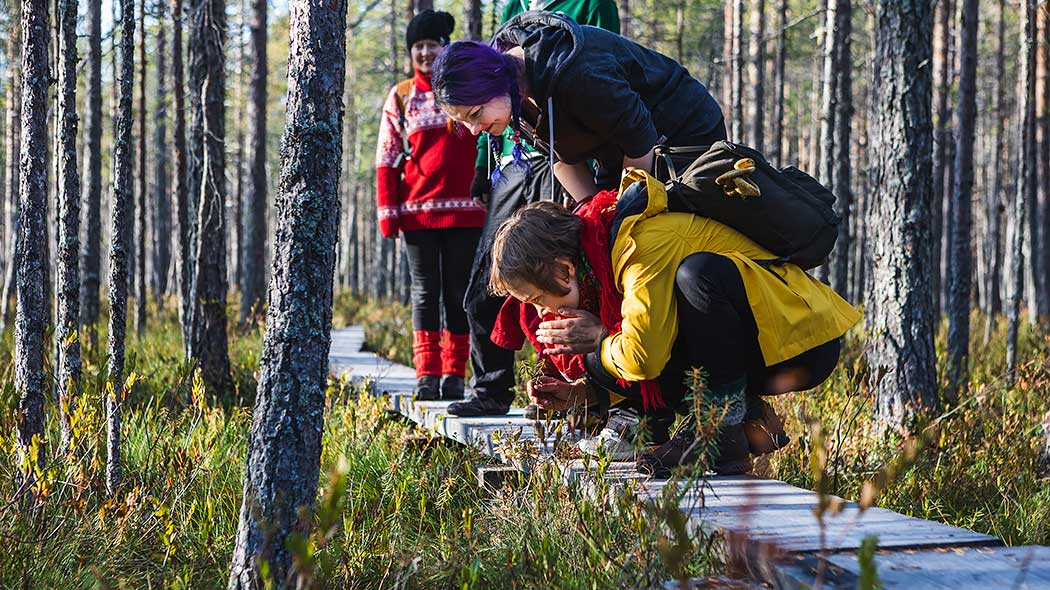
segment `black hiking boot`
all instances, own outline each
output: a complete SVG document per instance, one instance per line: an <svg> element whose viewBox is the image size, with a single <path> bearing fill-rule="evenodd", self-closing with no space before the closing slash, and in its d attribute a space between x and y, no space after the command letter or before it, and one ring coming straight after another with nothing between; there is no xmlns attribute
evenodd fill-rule
<svg viewBox="0 0 1050 590"><path fill-rule="evenodd" d="M484 398L476 396L465 400L454 402L447 407L446 412L450 415L464 417L491 416L506 415L510 409L510 404L486 397Z"/></svg>
<svg viewBox="0 0 1050 590"><path fill-rule="evenodd" d="M464 377L450 374L442 377L440 388L441 400L464 400Z"/></svg>
<svg viewBox="0 0 1050 590"><path fill-rule="evenodd" d="M413 393L415 401L432 401L439 400L440 396L440 377L435 375L423 375L418 378L416 386Z"/></svg>

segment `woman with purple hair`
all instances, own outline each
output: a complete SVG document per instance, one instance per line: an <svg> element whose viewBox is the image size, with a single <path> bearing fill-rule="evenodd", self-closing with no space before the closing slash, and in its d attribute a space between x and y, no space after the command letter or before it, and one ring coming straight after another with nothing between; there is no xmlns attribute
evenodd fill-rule
<svg viewBox="0 0 1050 590"><path fill-rule="evenodd" d="M496 136L510 126L519 139L523 136L548 154L557 179L574 200L580 201L598 192L590 160L613 172L628 168L651 169L654 147L659 144L675 146L706 145L727 137L721 108L702 83L691 77L686 69L672 59L608 31L579 24L560 14L531 10L507 22L493 37L492 46L470 41L452 43L434 64L433 84L436 100L450 117L465 124L473 133L487 132Z"/></svg>

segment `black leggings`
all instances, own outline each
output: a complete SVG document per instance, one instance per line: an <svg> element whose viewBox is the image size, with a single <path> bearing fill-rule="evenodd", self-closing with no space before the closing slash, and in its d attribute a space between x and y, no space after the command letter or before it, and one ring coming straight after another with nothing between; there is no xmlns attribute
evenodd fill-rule
<svg viewBox="0 0 1050 590"><path fill-rule="evenodd" d="M679 329L670 360L658 380L667 405L674 407L681 402L686 393L683 382L686 371L694 366L705 369L710 387L726 384L746 376L750 395L767 395L806 390L819 385L829 376L837 364L842 342L837 338L772 366L766 367L758 342L758 330L739 271L732 260L717 254L703 252L691 255L682 261L676 273L675 288Z"/></svg>
<svg viewBox="0 0 1050 590"><path fill-rule="evenodd" d="M468 330L467 318L462 306L465 291L470 276L471 264L481 232L481 228L448 228L415 230L403 232L411 279L411 293L413 329L417 331L440 331L442 327L455 334L466 334ZM444 313L444 322L442 322L442 309Z"/></svg>

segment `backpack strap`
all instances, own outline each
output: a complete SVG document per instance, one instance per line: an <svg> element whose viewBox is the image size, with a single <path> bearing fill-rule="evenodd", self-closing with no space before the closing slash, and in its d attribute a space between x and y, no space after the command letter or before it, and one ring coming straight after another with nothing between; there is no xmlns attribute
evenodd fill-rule
<svg viewBox="0 0 1050 590"><path fill-rule="evenodd" d="M406 131L406 116L407 100L411 93L414 85L414 80L410 78L402 81L397 84L395 88L395 96L398 108L398 125L402 143L402 153L394 164L396 168L405 160L411 159L412 155L412 147L408 139Z"/></svg>

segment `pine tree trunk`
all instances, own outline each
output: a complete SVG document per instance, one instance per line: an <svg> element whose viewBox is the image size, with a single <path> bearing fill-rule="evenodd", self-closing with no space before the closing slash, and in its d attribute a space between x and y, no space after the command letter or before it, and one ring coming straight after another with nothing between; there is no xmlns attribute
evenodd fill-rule
<svg viewBox="0 0 1050 590"><path fill-rule="evenodd" d="M110 319L109 326L109 371L107 400L108 452L106 471L107 490L113 495L121 480L120 459L120 402L126 394L124 390L124 370L128 283L128 251L130 247L132 200L132 134L133 122L135 7L134 0L124 0L121 4L121 59L117 132L114 149L114 178L111 235L109 286Z"/></svg>
<svg viewBox="0 0 1050 590"><path fill-rule="evenodd" d="M166 11L165 0L158 0L155 5L156 17L158 23L156 69L157 91L156 110L153 118L154 124L154 189L153 247L155 298L159 304L169 288L168 279L171 267L172 226L171 219L171 199L169 182L167 128L168 98L167 75Z"/></svg>
<svg viewBox="0 0 1050 590"><path fill-rule="evenodd" d="M765 0L752 0L751 4L750 25L749 77L748 116L750 123L750 130L748 141L752 147L760 152L764 151L765 101L765 64L766 60L765 47L766 22L765 15Z"/></svg>
<svg viewBox="0 0 1050 590"><path fill-rule="evenodd" d="M953 213L950 238L952 251L948 308L949 331L948 336L949 385L945 392L946 404L955 405L968 381L972 264L972 198L974 177L973 156L976 119L976 88L978 0L962 0L958 48L960 61L958 103L956 120L958 124L955 155L955 184L952 191Z"/></svg>
<svg viewBox="0 0 1050 590"><path fill-rule="evenodd" d="M179 298L180 321L186 358L190 358L191 327L192 317L190 302L190 272L192 268L191 239L192 235L191 220L191 204L188 190L187 139L186 141L184 77L182 54L183 49L182 36L184 14L182 0L172 0L172 30L173 34L172 49L173 105L173 183L172 188L175 211L176 264Z"/></svg>
<svg viewBox="0 0 1050 590"><path fill-rule="evenodd" d="M987 214L989 225L986 247L988 251L989 269L986 286L988 294L988 307L982 342L986 348L989 344L997 315L1002 311L1001 286L1003 270L1002 231L1002 220L1005 209L1004 198L1005 188L1002 181L1002 173L1007 147L1005 139L1006 99L1006 86L1003 81L1005 74L1005 0L998 0L996 16L996 46L995 69L993 76L995 108L994 114L995 120L992 144L994 152L990 160L992 178L986 199Z"/></svg>
<svg viewBox="0 0 1050 590"><path fill-rule="evenodd" d="M14 309L11 305L16 296L15 284L17 261L17 238L21 227L19 211L21 206L20 191L20 182L22 87L20 68L7 67L8 85L7 120L8 141L5 161L8 171L6 193L11 204L5 221L8 225L9 249L5 254L10 262L5 270L0 308L0 328L6 329L12 317ZM13 0L10 4L10 33L8 41L8 63L13 64L20 60L21 53L21 8L22 0Z"/></svg>
<svg viewBox="0 0 1050 590"><path fill-rule="evenodd" d="M140 0L139 25L139 55L138 134L136 138L138 143L137 190L135 245L137 262L135 279L136 283L136 331L139 338L144 337L146 325L147 275L148 275L146 245L149 240L147 220L147 148L146 105L146 67L145 0Z"/></svg>
<svg viewBox="0 0 1050 590"><path fill-rule="evenodd" d="M732 0L734 5L733 14L733 55L731 85L732 102L730 114L732 121L732 132L728 135L730 139L739 140L745 136L743 100L744 66L744 50L743 46L744 36L744 0Z"/></svg>
<svg viewBox="0 0 1050 590"><path fill-rule="evenodd" d="M230 265L228 271L228 281L240 290L242 282L244 247L245 184L245 131L243 122L245 118L245 75L246 71L245 54L245 34L247 15L247 7L246 0L239 0L238 23L234 37L236 41L236 65L235 82L230 101L234 103L234 161L232 165L233 192L231 205L233 210L231 214L229 228ZM244 318L245 310L241 308L240 317Z"/></svg>
<svg viewBox="0 0 1050 590"><path fill-rule="evenodd" d="M49 33L49 0L32 0L21 3L22 66L21 95L22 99L20 176L20 229L16 237L17 303L14 334L15 348L15 390L18 397L17 441L20 455L24 457L29 453L34 437L43 438L46 379L44 367L45 333L48 321L48 310L46 294L47 276L48 122L47 106L50 75L48 57ZM31 465L42 465L44 441L40 440L38 455L29 458Z"/></svg>
<svg viewBox="0 0 1050 590"><path fill-rule="evenodd" d="M480 0L468 0L467 7L468 24L467 29L467 39L478 41L483 41L482 32L482 8Z"/></svg>
<svg viewBox="0 0 1050 590"><path fill-rule="evenodd" d="M68 449L70 441L69 410L79 392L81 369L79 329L80 323L79 237L80 213L80 181L77 166L77 131L78 123L76 111L77 59L77 0L61 0L58 18L61 31L59 50L60 58L59 82L60 152L58 283L58 304L55 338L59 353L57 364L60 401L62 448Z"/></svg>
<svg viewBox="0 0 1050 590"><path fill-rule="evenodd" d="M1039 300L1042 304L1039 311L1044 316L1050 312L1050 281L1045 274L1050 271L1050 2L1044 0L1041 9L1037 10L1041 26L1039 37L1042 41L1037 60L1037 86L1038 140L1039 150L1037 175L1038 179L1038 190L1041 215L1040 232L1040 253L1041 287Z"/></svg>
<svg viewBox="0 0 1050 590"><path fill-rule="evenodd" d="M776 52L774 66L774 97L773 122L773 144L770 152L776 167L784 166L784 119L785 115L784 104L785 71L786 51L786 36L787 0L777 0L777 15L774 27L777 33Z"/></svg>
<svg viewBox="0 0 1050 590"><path fill-rule="evenodd" d="M832 189L836 197L835 208L841 219L839 236L829 264L831 286L840 294L848 296L849 292L852 217L851 212L852 203L851 134L853 112L851 64L852 5L850 0L835 0L834 53L835 71L833 75L834 82L835 108L831 159L832 163Z"/></svg>
<svg viewBox="0 0 1050 590"><path fill-rule="evenodd" d="M266 269L265 264L267 192L266 159L266 145L267 59L266 55L267 35L267 0L253 0L251 23L251 40L252 68L248 103L250 184L245 199L245 217L243 241L243 267L241 291L241 322L245 322L252 310L260 311L264 302Z"/></svg>
<svg viewBox="0 0 1050 590"><path fill-rule="evenodd" d="M233 590L262 588L260 563L266 563L273 580L287 580L294 586L298 577L287 541L291 535L309 536L319 476L335 256L339 214L338 181L340 176L342 99L344 79L346 1L311 1L291 4L288 106L282 148L282 169L270 296L257 399L253 415L243 499L228 587Z"/></svg>
<svg viewBox="0 0 1050 590"><path fill-rule="evenodd" d="M873 339L867 354L876 401L877 418L887 427L904 427L917 406L937 407L936 370L933 337L934 327L930 283L929 220L931 216L931 143L930 74L927 65L930 55L931 14L928 3L908 3L901 0L880 0L876 7L875 67L874 80L878 88L872 104L873 132L871 142L873 194L879 195L872 207L873 289L866 318L869 331L881 337Z"/></svg>
<svg viewBox="0 0 1050 590"><path fill-rule="evenodd" d="M948 165L947 148L950 136L951 114L949 100L951 81L951 70L952 60L949 55L951 32L951 24L952 7L951 0L935 0L937 24L935 28L934 53L934 79L933 98L935 118L932 174L933 178L932 240L934 247L931 253L933 260L931 282L931 287L936 295L933 302L935 318L940 318L942 285L942 256L945 227L950 218L945 215L946 201L945 179Z"/></svg>
<svg viewBox="0 0 1050 590"><path fill-rule="evenodd" d="M225 64L224 43L226 36L225 7L221 0L194 0L191 16L191 36L198 40L190 45L190 62L202 65L205 74L198 92L202 102L192 109L203 126L200 130L203 152L196 217L196 225L190 299L193 318L191 325L191 357L200 367L206 386L215 394L225 394L231 385L225 313L227 290L225 201Z"/></svg>
<svg viewBox="0 0 1050 590"><path fill-rule="evenodd" d="M1018 112L1020 121L1019 134L1020 154L1018 166L1018 180L1014 204L1015 230L1011 246L1010 261L1012 283L1007 306L1008 322L1007 361L1006 373L1009 385L1015 383L1017 375L1017 342L1021 293L1023 285L1022 267L1024 260L1022 245L1022 236L1029 204L1036 196L1035 159L1036 155L1035 136L1035 106L1036 4L1035 0L1022 0L1020 68L1018 74L1019 81Z"/></svg>
<svg viewBox="0 0 1050 590"><path fill-rule="evenodd" d="M102 232L101 198L102 188L102 98L101 75L102 64L101 47L101 0L87 0L87 81L86 148L84 152L84 167L85 173L83 191L85 196L83 212L80 267L81 283L81 321L87 328L88 335L93 348L96 341L96 327L100 318L100 299Z"/></svg>

